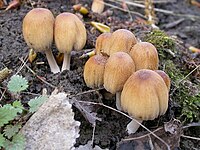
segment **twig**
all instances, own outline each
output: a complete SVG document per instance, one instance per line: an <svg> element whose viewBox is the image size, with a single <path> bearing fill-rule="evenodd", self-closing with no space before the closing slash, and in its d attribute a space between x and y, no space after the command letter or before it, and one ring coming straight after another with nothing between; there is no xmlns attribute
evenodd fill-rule
<svg viewBox="0 0 200 150"><path fill-rule="evenodd" d="M1 97L0 98L0 102L2 100L7 89L5 88L3 92L2 93Z"/></svg>
<svg viewBox="0 0 200 150"><path fill-rule="evenodd" d="M185 126L183 126L183 130L184 129L191 127L195 127L200 126L200 122L195 122L188 124Z"/></svg>
<svg viewBox="0 0 200 150"><path fill-rule="evenodd" d="M14 74L17 75L24 67L25 66L28 60L28 57L25 58L25 61L22 58L19 58L22 61L22 65L19 67L18 71ZM23 60L23 61L22 60Z"/></svg>
<svg viewBox="0 0 200 150"><path fill-rule="evenodd" d="M179 88L177 86L188 77L195 71L200 67L200 65L197 65L199 66L195 66L197 67L195 68L189 73L184 77L177 83L175 88L173 90L170 95L174 95L172 94Z"/></svg>
<svg viewBox="0 0 200 150"><path fill-rule="evenodd" d="M19 58L21 62L22 61L23 62L25 67L34 75L40 80L49 86L55 89L57 87L49 83L36 74L30 67L26 65L23 59Z"/></svg>
<svg viewBox="0 0 200 150"><path fill-rule="evenodd" d="M21 92L19 93L32 95L36 96L40 96L42 94L38 94L29 92Z"/></svg>
<svg viewBox="0 0 200 150"><path fill-rule="evenodd" d="M146 19L146 17L142 14L134 11L130 11L124 10L124 9L111 4L107 3L104 4L111 7L122 11L125 12L137 15L144 19ZM116 1L113 0L108 0L114 2Z"/></svg>
<svg viewBox="0 0 200 150"><path fill-rule="evenodd" d="M182 134L181 137L191 139L200 141L200 138L196 137L193 137L185 135Z"/></svg>
<svg viewBox="0 0 200 150"><path fill-rule="evenodd" d="M90 104L102 106L109 109L119 113L125 116L130 119L135 121L136 122L142 127L149 132L158 139L164 144L165 144L168 150L170 150L170 148L168 144L162 139L155 134L146 127L136 120L137 119L132 118L126 114L120 111L109 106L105 105L102 103L98 103L86 101L79 101L77 102Z"/></svg>
<svg viewBox="0 0 200 150"><path fill-rule="evenodd" d="M92 138L91 143L92 148L94 144L95 133L96 127L96 123L94 123L93 126Z"/></svg>
<svg viewBox="0 0 200 150"><path fill-rule="evenodd" d="M155 11L167 14L181 17L193 18L194 19L200 19L200 16L191 15L185 14L179 14L173 11L166 10L157 8L154 8ZM141 8L145 8L146 7L142 4L135 3L133 2L127 2L129 1L125 2L129 5L130 5ZM121 0L117 0L115 1L122 2L122 0ZM111 1L113 0L109 0Z"/></svg>
<svg viewBox="0 0 200 150"><path fill-rule="evenodd" d="M97 88L99 89L95 89L86 91L76 94L70 95L72 97L78 96L90 93L98 91L103 89L105 88Z"/></svg>
<svg viewBox="0 0 200 150"><path fill-rule="evenodd" d="M124 139L121 140L123 141L127 141L140 139L150 135L152 134L150 133L137 137L130 138ZM151 132L153 133L157 132L159 130L163 129L163 127L161 127Z"/></svg>

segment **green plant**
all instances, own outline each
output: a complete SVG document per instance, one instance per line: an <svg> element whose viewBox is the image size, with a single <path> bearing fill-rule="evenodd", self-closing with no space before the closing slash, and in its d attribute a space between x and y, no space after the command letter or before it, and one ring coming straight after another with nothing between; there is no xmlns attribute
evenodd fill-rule
<svg viewBox="0 0 200 150"><path fill-rule="evenodd" d="M179 105L181 106L181 113L180 115L184 121L188 122L199 121L200 119L200 112L199 114L200 106L200 93L197 92L195 92L200 90L198 86L186 79L183 78L187 75L182 74L184 73L170 60L166 60L164 64L165 66L165 71L169 76L171 78L172 82L173 89L171 91L171 99Z"/></svg>
<svg viewBox="0 0 200 150"><path fill-rule="evenodd" d="M175 44L174 40L170 37L163 31L157 29L155 30L154 30L148 34L144 37L144 41L148 42L154 45L158 51L159 55L159 58L162 60L167 58L169 53L170 54L171 54L172 56L175 51Z"/></svg>
<svg viewBox="0 0 200 150"><path fill-rule="evenodd" d="M7 150L23 150L25 145L25 138L19 131L22 127L22 125L20 121L20 117L21 118L28 113L32 113L36 111L43 103L47 98L47 96L40 96L33 99L28 103L29 107L29 110L26 110L22 104L20 100L16 100L11 104L6 104L2 107L0 107L0 129L1 127L0 134L0 148L3 148ZM13 75L8 83L7 87L9 91L15 94L20 94L21 91L26 90L27 90L28 86L28 81L24 78L21 76L17 75Z"/></svg>

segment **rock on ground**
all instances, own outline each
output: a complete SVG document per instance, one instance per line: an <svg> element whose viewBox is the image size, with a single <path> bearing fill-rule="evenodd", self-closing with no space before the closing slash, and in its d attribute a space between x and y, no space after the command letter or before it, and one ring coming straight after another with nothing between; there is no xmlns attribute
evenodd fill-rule
<svg viewBox="0 0 200 150"><path fill-rule="evenodd" d="M76 138L79 137L79 130L80 122L74 120L74 114L71 108L71 105L68 100L67 96L68 95L64 93L60 93L55 95L51 95L49 98L39 109L28 121L22 129L21 132L25 135L26 141L25 149L28 150L69 150L75 148L73 147L76 141Z"/></svg>

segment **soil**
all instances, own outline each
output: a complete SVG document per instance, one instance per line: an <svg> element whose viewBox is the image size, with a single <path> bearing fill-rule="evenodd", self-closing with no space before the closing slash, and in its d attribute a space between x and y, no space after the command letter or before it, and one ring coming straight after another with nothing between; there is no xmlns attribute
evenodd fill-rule
<svg viewBox="0 0 200 150"><path fill-rule="evenodd" d="M28 92L31 93L41 94L43 89L46 88L49 95L54 89L43 82L32 73L31 71L24 67L19 71L22 62L20 59L26 60L29 49L23 38L22 31L22 21L27 12L31 10L32 8L30 1L26 1L18 8L4 12L4 10L0 10L0 69L7 67L12 70L13 75L17 72L29 81L29 85ZM75 94L90 90L86 85L83 78L83 67L88 58L81 59L79 58L84 52L72 52L71 71L65 71L59 74L53 74L51 73L44 54L39 52L36 59L33 63L25 63L39 76L43 78L49 83L57 87L60 91L64 91L71 94ZM95 14L90 12L89 15L83 17L78 12L77 14L85 21L88 36L87 43L84 49L93 49L95 46L95 41L100 32L94 29L89 23L91 21L95 21L105 23L111 27L111 31L115 31L116 29L125 28L135 33L136 37L141 38L143 37L145 33L150 31L150 27L135 22L136 16L133 14L133 21L130 20L130 16L126 13L106 6L106 12L102 15ZM127 137L126 126L130 120L124 116L114 111L99 106L98 109L95 108L98 117L102 119L102 121L97 121L94 139L94 144L99 146L102 148L116 149L116 144L121 141L121 139ZM183 41L181 46L186 47L189 45L199 47L200 43L200 19L188 17L184 17L161 13L156 13L158 20L158 26L169 34L177 36L179 40ZM59 0L55 1L51 0L36 1L30 0L34 2L33 7L44 7L51 10L55 16L65 11L74 13L72 6L75 4L80 3L90 10L91 2L90 0ZM172 3L156 4L156 7L168 10L174 11L174 14L190 14L200 17L200 8L193 6L184 0ZM93 127L76 108L74 108L75 114L75 119L81 121L80 136L77 140L76 146L86 144L92 137ZM87 93L76 97L79 100L99 102L102 102L107 105L115 108L115 101L113 95L110 100L105 99L104 95L105 91ZM171 119L171 108L165 115L153 121L143 123L150 129L154 129ZM24 93L21 97L25 106L30 99L34 97L34 95ZM195 54L187 52L187 57L195 57L197 65L200 63L199 54ZM0 102L3 104L10 102L10 94L6 93L5 98ZM130 6L128 9L143 13L143 9ZM169 24L182 18L182 22L169 28ZM6 87L9 78L2 83L1 87ZM184 149L190 149L188 145L183 142L182 147ZM52 49L53 49L54 54L58 54L54 44ZM192 141L184 141L195 146ZM38 62L44 62L44 64L38 64ZM189 71L195 68L193 65ZM142 131L143 129L138 130Z"/></svg>

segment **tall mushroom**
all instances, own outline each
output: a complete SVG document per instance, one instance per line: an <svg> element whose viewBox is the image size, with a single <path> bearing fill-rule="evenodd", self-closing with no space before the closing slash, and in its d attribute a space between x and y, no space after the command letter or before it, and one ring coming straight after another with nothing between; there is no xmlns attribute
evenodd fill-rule
<svg viewBox="0 0 200 150"><path fill-rule="evenodd" d="M106 56L100 55L95 55L91 57L90 57L86 63L84 67L84 78L85 82L88 87L95 88L99 87L103 85L104 77L105 64L106 64L108 58Z"/></svg>
<svg viewBox="0 0 200 150"><path fill-rule="evenodd" d="M51 46L53 41L53 37L54 17L50 10L43 8L35 8L26 14L26 15L23 20L23 35L26 42L28 46L36 51L42 52L43 50L45 53L52 72L55 73L61 72L56 62L51 50Z"/></svg>
<svg viewBox="0 0 200 150"><path fill-rule="evenodd" d="M155 46L150 43L146 42L140 42L136 44L132 47L132 48L130 52L130 55L134 61L136 69L136 71L142 69L146 69L157 70L158 68L159 60L157 51L155 47Z"/></svg>
<svg viewBox="0 0 200 150"><path fill-rule="evenodd" d="M116 52L109 57L105 66L104 77L104 88L108 91L113 94L116 94L116 105L119 110L121 110L121 106L120 102L121 92L126 81L131 75L135 70L135 66L133 61L129 55L127 53L123 52Z"/></svg>
<svg viewBox="0 0 200 150"><path fill-rule="evenodd" d="M72 49L77 50L81 50L85 45L87 37L85 27L82 21L75 15L74 14L65 12L66 13L62 13L56 17L55 24L54 37L56 45L57 49L58 47L59 52L64 53L64 59L62 67L62 71L67 70L65 69L70 70L70 65L71 53Z"/></svg>
<svg viewBox="0 0 200 150"><path fill-rule="evenodd" d="M123 111L127 112L132 117L140 122L144 120L152 120L165 113L168 107L168 89L164 81L160 75L155 72L151 70L146 69L142 69L142 70L137 71L131 75L129 79L126 82L122 91L121 98L121 105ZM134 133L136 132L140 125L136 122L133 120L127 125L127 129L129 134Z"/></svg>

